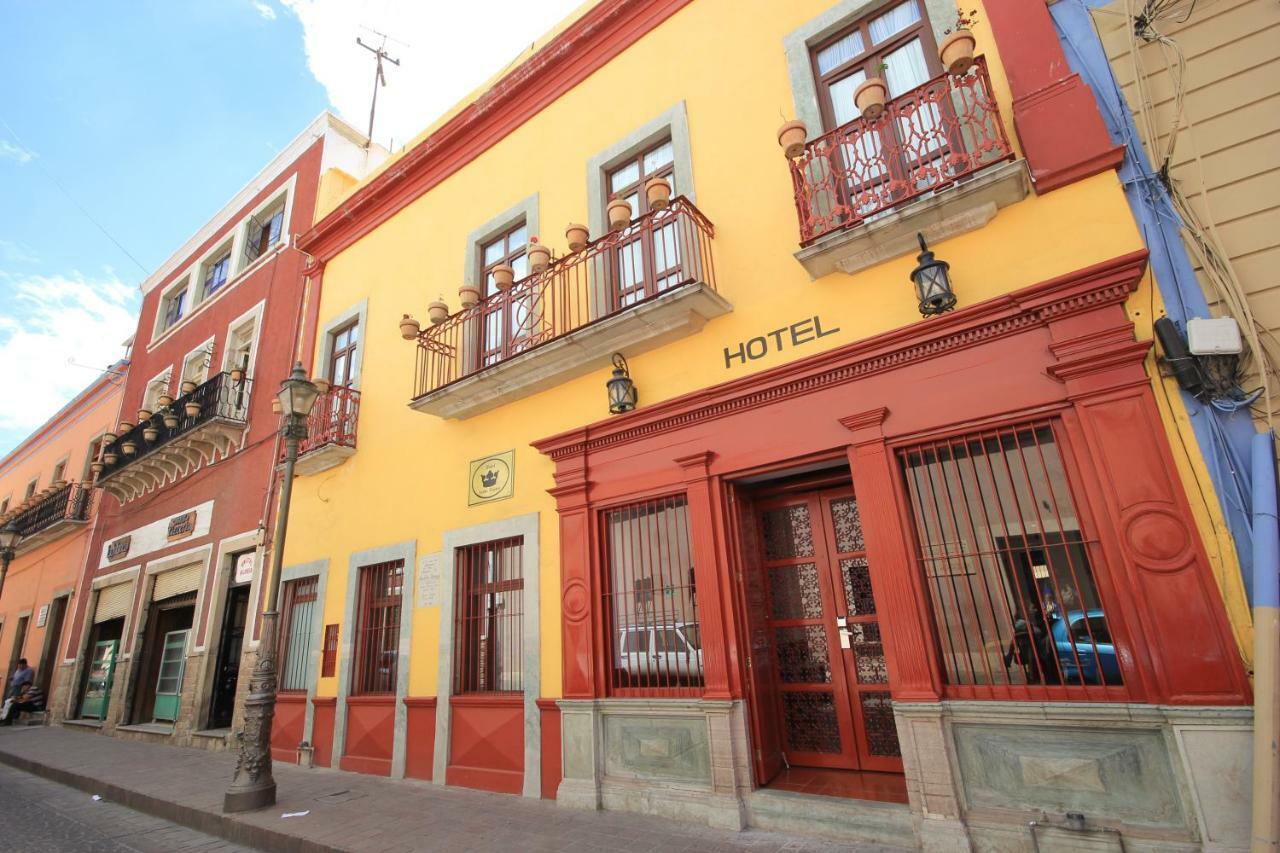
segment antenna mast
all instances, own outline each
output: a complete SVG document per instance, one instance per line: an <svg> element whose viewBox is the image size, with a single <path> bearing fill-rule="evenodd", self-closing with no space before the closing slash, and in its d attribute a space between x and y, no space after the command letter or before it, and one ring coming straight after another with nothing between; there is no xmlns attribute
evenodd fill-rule
<svg viewBox="0 0 1280 853"><path fill-rule="evenodd" d="M355 41L358 45L374 54L376 63L366 147L372 143L374 120L376 109L377 96L379 88L386 85L383 64L384 60L399 67L401 61L392 57L386 52L385 47L389 37L385 34L374 30L369 30L382 37L382 43L379 47L375 48L363 42L358 35Z"/></svg>

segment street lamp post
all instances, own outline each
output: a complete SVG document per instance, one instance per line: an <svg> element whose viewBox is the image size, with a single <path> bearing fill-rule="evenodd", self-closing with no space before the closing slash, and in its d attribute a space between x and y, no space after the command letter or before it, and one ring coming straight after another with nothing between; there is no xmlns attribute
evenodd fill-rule
<svg viewBox="0 0 1280 853"><path fill-rule="evenodd" d="M6 576L10 564L15 554L15 548L22 535L15 521L11 521L0 529L0 594L2 594Z"/></svg>
<svg viewBox="0 0 1280 853"><path fill-rule="evenodd" d="M285 440L286 454L266 605L262 615L262 631L255 664L250 676L249 694L245 700L244 729L240 734L239 755L234 778L224 797L224 812L239 812L271 806L276 802L276 785L272 774L271 733L277 696L277 623L282 564L294 472L300 442L307 437L306 421L319 395L319 389L307 379L301 363L296 363L288 379L284 380L277 396L284 418L282 433Z"/></svg>

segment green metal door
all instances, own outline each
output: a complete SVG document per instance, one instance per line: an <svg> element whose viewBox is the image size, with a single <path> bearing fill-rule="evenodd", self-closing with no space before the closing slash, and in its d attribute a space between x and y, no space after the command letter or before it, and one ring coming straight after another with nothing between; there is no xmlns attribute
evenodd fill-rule
<svg viewBox="0 0 1280 853"><path fill-rule="evenodd" d="M79 715L83 718L105 719L109 701L119 640L104 640L96 643L92 655Z"/></svg>
<svg viewBox="0 0 1280 853"><path fill-rule="evenodd" d="M185 661L184 654L188 630L169 631L165 636L156 687L153 714L154 720L172 722L176 720L179 708Z"/></svg>

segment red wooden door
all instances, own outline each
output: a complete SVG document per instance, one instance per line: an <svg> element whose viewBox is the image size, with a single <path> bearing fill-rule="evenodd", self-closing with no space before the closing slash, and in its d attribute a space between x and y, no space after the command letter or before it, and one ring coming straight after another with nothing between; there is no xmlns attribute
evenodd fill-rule
<svg viewBox="0 0 1280 853"><path fill-rule="evenodd" d="M860 522L853 493L846 489L785 496L759 504L758 514L763 584L768 592L764 624L772 654L771 665L776 708L785 762L791 766L897 771L902 769L888 689L888 680L870 586Z"/></svg>

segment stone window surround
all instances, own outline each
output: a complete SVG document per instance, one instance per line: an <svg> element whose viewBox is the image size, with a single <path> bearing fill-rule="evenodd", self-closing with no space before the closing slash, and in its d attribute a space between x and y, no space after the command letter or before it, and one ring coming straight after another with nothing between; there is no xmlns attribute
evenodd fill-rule
<svg viewBox="0 0 1280 853"><path fill-rule="evenodd" d="M142 573L144 580L148 581L145 588L145 598L137 604L139 617L137 621L139 626L145 626L146 620L144 612L153 602L153 591L155 577L163 573L197 564L201 566L200 580L193 612L192 625L183 656L190 656L204 651L203 647L196 647L196 637L199 626L206 614L206 588L213 547L211 543L202 545L156 559L146 563ZM134 651L130 642L130 651Z"/></svg>
<svg viewBox="0 0 1280 853"><path fill-rule="evenodd" d="M325 625L324 612L329 560L323 559L282 568L281 584L309 577L317 577L316 603L317 607L313 617L312 635L308 645L307 684L302 741L312 743L314 719L314 700L317 695L318 682L322 652L322 642ZM282 673L285 662L282 658L278 663L278 671ZM256 569L256 574L260 574L260 569Z"/></svg>
<svg viewBox="0 0 1280 853"><path fill-rule="evenodd" d="M860 19L877 11L897 4L901 0L843 0L784 37L783 42L796 116L806 126L808 139L812 140L825 132L819 104L818 91L813 75L811 52L813 46ZM938 44L945 38L944 32L954 22L955 4L950 0L915 0L922 6Z"/></svg>
<svg viewBox="0 0 1280 853"><path fill-rule="evenodd" d="M368 306L367 297L333 317L320 331L318 339L318 359L312 373L322 375L327 373L333 349L333 333L355 320L357 332L357 343L351 368L352 388L359 390L364 348L364 336L367 330Z"/></svg>
<svg viewBox="0 0 1280 853"><path fill-rule="evenodd" d="M263 317L266 302L265 298L228 323L222 357L223 364L221 371L228 372L236 366L229 361L232 356L231 347L237 333L251 323L253 328L251 335L248 366L246 376L251 379L256 376L256 360L263 328Z"/></svg>
<svg viewBox="0 0 1280 853"><path fill-rule="evenodd" d="M477 288L483 293L483 281L481 281L481 247L495 238L517 226L522 220L525 225L527 235L539 237L540 242L547 243L540 234L539 193L534 193L513 205L472 230L466 238L466 251L463 282Z"/></svg>
<svg viewBox="0 0 1280 853"><path fill-rule="evenodd" d="M351 666L357 613L359 568L394 561L403 561L404 575L402 590L398 656L394 702L394 732L390 777L399 779L404 777L407 724L407 710L403 700L407 697L409 677L409 658L413 618L413 587L417 548L416 539L356 552L349 555L346 589L340 635L336 702L332 752L335 767L345 753L345 740L347 724L347 700L350 694Z"/></svg>
<svg viewBox="0 0 1280 853"><path fill-rule="evenodd" d="M682 100L588 160L587 178L588 224L591 237L595 239L607 233L606 210L608 198L606 175L611 169L666 137L670 137L673 149L675 183L681 195L695 201L691 153L686 102Z"/></svg>
<svg viewBox="0 0 1280 853"><path fill-rule="evenodd" d="M444 785L449 758L453 664L454 596L456 571L455 556L459 547L522 536L521 561L524 584L524 603L522 649L522 663L524 683L524 773L522 797L541 798L541 712L536 703L540 695L540 566L539 513L535 512L445 531L442 541L440 577L440 629L438 663L435 745L433 760L433 783Z"/></svg>

